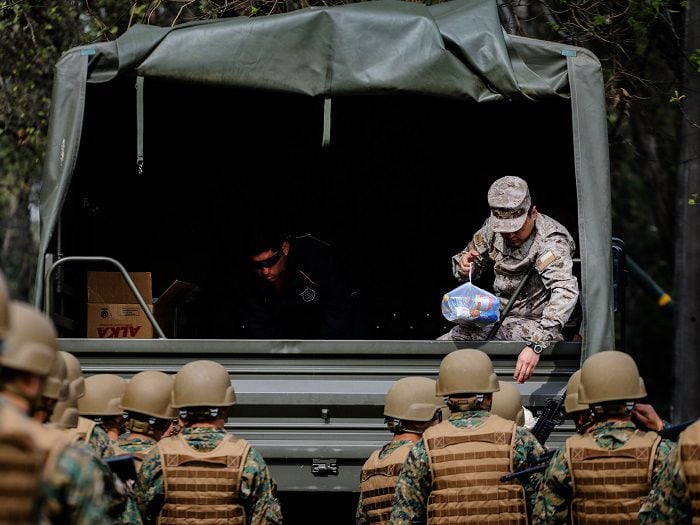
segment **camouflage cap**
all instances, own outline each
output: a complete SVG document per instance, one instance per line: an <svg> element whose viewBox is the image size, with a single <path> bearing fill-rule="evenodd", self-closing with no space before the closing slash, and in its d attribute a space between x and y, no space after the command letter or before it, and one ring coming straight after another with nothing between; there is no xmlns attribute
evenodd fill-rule
<svg viewBox="0 0 700 525"><path fill-rule="evenodd" d="M491 185L487 195L491 213L489 221L491 228L496 232L508 233L518 231L524 224L531 205L531 200L527 183L523 179L513 176L506 176L497 180Z"/></svg>

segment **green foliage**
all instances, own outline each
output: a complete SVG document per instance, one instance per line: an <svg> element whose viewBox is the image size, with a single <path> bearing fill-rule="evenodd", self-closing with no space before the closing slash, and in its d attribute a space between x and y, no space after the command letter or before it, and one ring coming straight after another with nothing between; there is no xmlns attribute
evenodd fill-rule
<svg viewBox="0 0 700 525"><path fill-rule="evenodd" d="M700 49L696 49L690 54L689 59L694 65L696 67L696 71L700 73Z"/></svg>

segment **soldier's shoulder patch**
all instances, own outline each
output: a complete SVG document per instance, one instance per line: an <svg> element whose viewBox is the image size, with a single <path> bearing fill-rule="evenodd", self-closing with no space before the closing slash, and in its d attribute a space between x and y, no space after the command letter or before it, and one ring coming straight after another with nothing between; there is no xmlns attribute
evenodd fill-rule
<svg viewBox="0 0 700 525"><path fill-rule="evenodd" d="M538 272L541 272L559 258L551 251L547 251L539 257L536 261L535 266Z"/></svg>

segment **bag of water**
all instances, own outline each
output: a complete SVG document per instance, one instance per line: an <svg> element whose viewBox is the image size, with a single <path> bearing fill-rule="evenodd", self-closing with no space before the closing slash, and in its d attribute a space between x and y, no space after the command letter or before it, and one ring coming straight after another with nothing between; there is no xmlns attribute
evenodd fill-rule
<svg viewBox="0 0 700 525"><path fill-rule="evenodd" d="M496 323L499 319L499 313L500 301L495 295L474 285L470 282L467 282L454 289L443 296L441 308L444 317L449 321L459 324L466 324L473 323L482 325Z"/></svg>

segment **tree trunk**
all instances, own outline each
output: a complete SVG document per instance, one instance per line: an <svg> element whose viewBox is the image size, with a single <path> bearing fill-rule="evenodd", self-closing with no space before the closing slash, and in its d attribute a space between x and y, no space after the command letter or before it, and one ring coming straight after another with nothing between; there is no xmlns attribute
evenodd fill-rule
<svg viewBox="0 0 700 525"><path fill-rule="evenodd" d="M679 168L677 194L677 214L674 298L676 319L675 350L675 382L673 400L673 419L680 422L700 415L700 340L698 312L698 303L700 296L700 130L700 76L696 66L688 61L684 64L682 94L686 96L680 102L684 115L681 123ZM684 47L686 56L690 56L700 45L700 5L696 2L688 2L686 8ZM659 358L663 359L663 349L659 349Z"/></svg>

